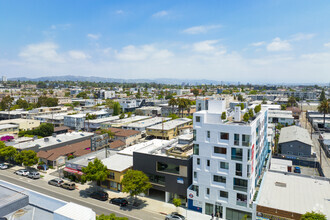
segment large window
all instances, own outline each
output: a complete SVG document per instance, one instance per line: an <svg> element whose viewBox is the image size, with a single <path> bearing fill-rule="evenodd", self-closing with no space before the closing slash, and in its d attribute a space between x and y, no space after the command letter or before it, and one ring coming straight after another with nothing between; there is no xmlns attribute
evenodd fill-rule
<svg viewBox="0 0 330 220"><path fill-rule="evenodd" d="M199 144L194 144L193 147L193 154L195 155L199 155Z"/></svg>
<svg viewBox="0 0 330 220"><path fill-rule="evenodd" d="M196 141L196 130L194 128L193 133L193 141Z"/></svg>
<svg viewBox="0 0 330 220"><path fill-rule="evenodd" d="M243 150L239 148L232 148L231 151L231 159L233 160L242 161L243 157Z"/></svg>
<svg viewBox="0 0 330 220"><path fill-rule="evenodd" d="M240 191L247 192L247 189L248 181L244 179L234 178L234 184L233 189L236 190Z"/></svg>
<svg viewBox="0 0 330 220"><path fill-rule="evenodd" d="M234 145L238 146L239 144L239 134L234 134Z"/></svg>
<svg viewBox="0 0 330 220"><path fill-rule="evenodd" d="M195 116L196 122L200 122L200 116L196 116L196 118Z"/></svg>
<svg viewBox="0 0 330 220"><path fill-rule="evenodd" d="M166 177L152 174L147 174L148 178L149 176L149 181L152 183L160 184L161 185L165 185L165 178Z"/></svg>
<svg viewBox="0 0 330 220"><path fill-rule="evenodd" d="M229 163L225 162L220 162L220 168L223 169L229 169Z"/></svg>
<svg viewBox="0 0 330 220"><path fill-rule="evenodd" d="M228 192L224 191L220 191L220 197L224 198L228 198Z"/></svg>
<svg viewBox="0 0 330 220"><path fill-rule="evenodd" d="M243 133L242 138L242 146L250 146L250 135L244 135Z"/></svg>
<svg viewBox="0 0 330 220"><path fill-rule="evenodd" d="M179 172L180 170L179 165L172 164L168 163L161 162L157 162L157 171L165 172L174 174L178 174L181 172Z"/></svg>
<svg viewBox="0 0 330 220"><path fill-rule="evenodd" d="M225 140L229 140L229 133L227 133L221 132L220 135L220 139Z"/></svg>
<svg viewBox="0 0 330 220"><path fill-rule="evenodd" d="M226 177L215 175L213 177L213 181L215 182L226 183Z"/></svg>
<svg viewBox="0 0 330 220"><path fill-rule="evenodd" d="M110 178L108 179L115 179L115 175L114 172L110 172L108 177Z"/></svg>
<svg viewBox="0 0 330 220"><path fill-rule="evenodd" d="M226 154L227 153L227 149L223 147L216 147L215 145L214 149L214 153L221 154Z"/></svg>

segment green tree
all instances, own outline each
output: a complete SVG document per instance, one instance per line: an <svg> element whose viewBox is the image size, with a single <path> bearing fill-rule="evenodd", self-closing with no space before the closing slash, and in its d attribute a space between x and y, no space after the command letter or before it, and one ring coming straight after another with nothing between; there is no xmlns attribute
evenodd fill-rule
<svg viewBox="0 0 330 220"><path fill-rule="evenodd" d="M238 101L243 102L244 100L243 96L240 94L237 96Z"/></svg>
<svg viewBox="0 0 330 220"><path fill-rule="evenodd" d="M29 107L29 103L27 101L20 98L20 100L19 98L16 102L16 105L20 106L18 107L20 108L27 109Z"/></svg>
<svg viewBox="0 0 330 220"><path fill-rule="evenodd" d="M105 215L103 214L99 216L96 216L96 220L128 220L128 218L124 217L118 217L113 213L109 214L111 215Z"/></svg>
<svg viewBox="0 0 330 220"><path fill-rule="evenodd" d="M179 118L180 117L175 114L173 113L168 116L172 118L172 120Z"/></svg>
<svg viewBox="0 0 330 220"><path fill-rule="evenodd" d="M100 185L101 181L105 181L107 177L110 173L106 166L102 163L102 161L97 158L94 158L96 159L92 162L89 162L87 167L83 167L81 171L85 174L81 176L82 183L83 182L92 181L97 183L97 185Z"/></svg>
<svg viewBox="0 0 330 220"><path fill-rule="evenodd" d="M121 113L119 117L119 119L124 119L125 118L125 114L123 113Z"/></svg>
<svg viewBox="0 0 330 220"><path fill-rule="evenodd" d="M197 97L199 94L199 90L195 88L192 90L192 92L195 97L196 100L197 98Z"/></svg>
<svg viewBox="0 0 330 220"><path fill-rule="evenodd" d="M65 97L70 97L70 92L65 92L65 96L64 94Z"/></svg>
<svg viewBox="0 0 330 220"><path fill-rule="evenodd" d="M8 95L4 97L3 97L0 103L0 106L1 110L6 111L6 110L9 111L13 105L14 98Z"/></svg>
<svg viewBox="0 0 330 220"><path fill-rule="evenodd" d="M128 112L127 115L128 119L129 118L132 116L132 112Z"/></svg>
<svg viewBox="0 0 330 220"><path fill-rule="evenodd" d="M224 120L226 119L226 112L222 112L221 119Z"/></svg>
<svg viewBox="0 0 330 220"><path fill-rule="evenodd" d="M142 171L134 170L128 170L124 176L121 182L122 187L123 187L122 191L130 194L131 197L134 197L142 193L147 193L147 192L151 187L148 176L143 173Z"/></svg>
<svg viewBox="0 0 330 220"><path fill-rule="evenodd" d="M16 154L17 154L17 149L12 146L5 146L1 148L0 149L0 157L4 159L4 160L8 162L14 159Z"/></svg>
<svg viewBox="0 0 330 220"><path fill-rule="evenodd" d="M291 107L296 105L296 98L293 96L292 96L288 98L288 106L290 106Z"/></svg>
<svg viewBox="0 0 330 220"><path fill-rule="evenodd" d="M263 97L262 104L267 104L267 100L268 99L264 98Z"/></svg>
<svg viewBox="0 0 330 220"><path fill-rule="evenodd" d="M322 102L322 101L326 100L325 92L323 88L322 91L320 95L319 101Z"/></svg>
<svg viewBox="0 0 330 220"><path fill-rule="evenodd" d="M311 212L307 212L301 216L301 220L326 220L326 216L325 215L321 213L317 213L313 211Z"/></svg>
<svg viewBox="0 0 330 220"><path fill-rule="evenodd" d="M286 105L284 104L281 105L281 110L286 110Z"/></svg>
<svg viewBox="0 0 330 220"><path fill-rule="evenodd" d="M177 104L177 100L175 98L171 98L168 102L168 105L172 107L172 112L170 113L174 113L174 108Z"/></svg>
<svg viewBox="0 0 330 220"><path fill-rule="evenodd" d="M138 91L136 95L134 96L138 99L142 98L141 97L141 93L139 88Z"/></svg>
<svg viewBox="0 0 330 220"><path fill-rule="evenodd" d="M325 100L321 102L320 103L318 107L318 111L324 115L323 119L324 129L325 127L325 115L329 113L330 111L330 106L328 100Z"/></svg>
<svg viewBox="0 0 330 220"><path fill-rule="evenodd" d="M254 115L254 113L252 109L249 109L248 113L250 118L252 118Z"/></svg>
<svg viewBox="0 0 330 220"><path fill-rule="evenodd" d="M255 105L254 111L256 114L261 111L261 104L260 104L256 106Z"/></svg>
<svg viewBox="0 0 330 220"><path fill-rule="evenodd" d="M58 106L58 99L56 98L52 98L44 96L41 96L38 98L37 107L47 106L45 107L51 107Z"/></svg>
<svg viewBox="0 0 330 220"><path fill-rule="evenodd" d="M119 115L121 111L121 107L119 102L114 102L113 105L113 116Z"/></svg>
<svg viewBox="0 0 330 220"><path fill-rule="evenodd" d="M35 151L29 150L23 150L15 155L15 160L16 162L24 165L25 166L30 166L34 165L38 163L38 159L37 154Z"/></svg>
<svg viewBox="0 0 330 220"><path fill-rule="evenodd" d="M173 201L172 201L178 212L178 206L179 208L182 204L181 201L182 200L178 198L174 198Z"/></svg>
<svg viewBox="0 0 330 220"><path fill-rule="evenodd" d="M86 92L81 92L79 93L78 93L76 97L79 98L88 99L88 96Z"/></svg>
<svg viewBox="0 0 330 220"><path fill-rule="evenodd" d="M243 121L248 122L250 117L249 113L246 112L243 116Z"/></svg>
<svg viewBox="0 0 330 220"><path fill-rule="evenodd" d="M40 125L38 129L39 129L39 132L37 132L33 135L36 135L44 137L51 136L54 132L54 125L50 123L44 123Z"/></svg>

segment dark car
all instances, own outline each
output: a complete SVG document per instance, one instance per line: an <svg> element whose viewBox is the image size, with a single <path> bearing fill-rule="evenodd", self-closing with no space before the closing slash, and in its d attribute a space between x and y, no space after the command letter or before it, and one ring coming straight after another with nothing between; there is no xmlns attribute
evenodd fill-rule
<svg viewBox="0 0 330 220"><path fill-rule="evenodd" d="M174 213L168 214L165 218L165 220L185 220L185 217L176 212L172 212Z"/></svg>
<svg viewBox="0 0 330 220"><path fill-rule="evenodd" d="M103 201L109 200L108 199L108 193L107 193L103 191L98 191L91 193L90 197L96 199Z"/></svg>
<svg viewBox="0 0 330 220"><path fill-rule="evenodd" d="M294 173L301 173L301 171L300 167L296 167L298 166L294 167Z"/></svg>
<svg viewBox="0 0 330 220"><path fill-rule="evenodd" d="M42 170L47 170L50 168L46 165L39 165L38 164L37 169Z"/></svg>
<svg viewBox="0 0 330 220"><path fill-rule="evenodd" d="M128 205L128 201L126 199L122 198L112 198L110 201L111 204L113 204L121 206L121 207L126 206Z"/></svg>
<svg viewBox="0 0 330 220"><path fill-rule="evenodd" d="M48 180L48 184L53 185L59 187L63 184L64 181L63 180L59 178L54 178L56 179L53 179L49 181Z"/></svg>

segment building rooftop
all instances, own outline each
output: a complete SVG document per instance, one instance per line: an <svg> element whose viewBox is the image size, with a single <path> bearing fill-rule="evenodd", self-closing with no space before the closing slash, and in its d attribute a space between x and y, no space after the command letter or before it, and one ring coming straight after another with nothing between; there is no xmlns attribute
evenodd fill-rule
<svg viewBox="0 0 330 220"><path fill-rule="evenodd" d="M175 120L168 121L164 123L159 124L148 127L148 129L161 130L170 130L176 128L176 127L184 124L188 122L192 122L192 120L187 118L179 118L177 119L173 119Z"/></svg>
<svg viewBox="0 0 330 220"><path fill-rule="evenodd" d="M133 165L133 157L128 155L118 154L116 154L102 160L102 163L110 170L121 172L132 167Z"/></svg>
<svg viewBox="0 0 330 220"><path fill-rule="evenodd" d="M126 126L126 127L133 128L143 128L160 123L163 121L165 122L171 120L171 118L165 117L155 117L153 118L147 119L142 121L134 122L127 125Z"/></svg>
<svg viewBox="0 0 330 220"><path fill-rule="evenodd" d="M119 116L110 116L112 117L98 118L100 119L89 120L90 123L95 123L95 124L108 122L116 120L120 119L119 118Z"/></svg>
<svg viewBox="0 0 330 220"><path fill-rule="evenodd" d="M288 166L291 166L292 168L292 161L290 160L280 159L272 158L270 164L271 164L270 169L271 170L286 172L288 172Z"/></svg>
<svg viewBox="0 0 330 220"><path fill-rule="evenodd" d="M279 140L279 144L288 142L293 141L298 141L309 145L313 145L312 140L311 140L308 132L306 129L296 126L288 126L290 127L285 127L281 129L280 134Z"/></svg>
<svg viewBox="0 0 330 220"><path fill-rule="evenodd" d="M94 160L95 158L99 158L97 159L102 160L106 158L106 154L105 149L101 149L101 150L90 152L92 153L86 154L82 156L77 157L66 162L73 164L78 164L82 166L87 166L89 162L95 161ZM118 152L114 151L108 150L108 157L112 155L114 155Z"/></svg>
<svg viewBox="0 0 330 220"><path fill-rule="evenodd" d="M18 125L8 124L0 124L0 130L5 129L14 128L18 128Z"/></svg>
<svg viewBox="0 0 330 220"><path fill-rule="evenodd" d="M45 138L34 140L28 142L20 143L13 145L15 148L23 150L29 148L39 145L39 149L41 149L48 146L54 145L71 141L78 140L84 137L91 137L95 134L94 133L86 132L72 132L70 133L61 134L54 136L56 137L50 136Z"/></svg>
<svg viewBox="0 0 330 220"><path fill-rule="evenodd" d="M54 215L57 216L63 216L67 217L64 219L70 219L89 220L95 218L95 213L91 212L91 209L74 203L72 203L71 202L67 204L56 210L55 209Z"/></svg>
<svg viewBox="0 0 330 220"><path fill-rule="evenodd" d="M139 151L143 149L143 148L154 147L161 147L165 142L165 144L169 142L168 140L167 140L154 139L143 143L136 144L126 148L118 152L119 154L130 155L132 156L134 151Z"/></svg>
<svg viewBox="0 0 330 220"><path fill-rule="evenodd" d="M121 119L115 120L111 122L107 122L104 124L118 125L127 124L138 121L143 120L150 118L152 117L150 116L132 116L132 117Z"/></svg>
<svg viewBox="0 0 330 220"><path fill-rule="evenodd" d="M287 173L272 171L265 172L265 173L258 197L258 205L291 212L303 214L310 211L320 212L326 215L328 220L330 217L330 179L319 177L315 178L298 174Z"/></svg>

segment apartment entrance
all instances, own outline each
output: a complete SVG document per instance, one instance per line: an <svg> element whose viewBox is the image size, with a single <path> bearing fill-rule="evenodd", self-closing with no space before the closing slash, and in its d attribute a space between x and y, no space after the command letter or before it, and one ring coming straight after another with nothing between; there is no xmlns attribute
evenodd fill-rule
<svg viewBox="0 0 330 220"><path fill-rule="evenodd" d="M215 217L218 217L222 218L223 216L223 207L221 205L217 204L215 206Z"/></svg>
<svg viewBox="0 0 330 220"><path fill-rule="evenodd" d="M213 207L214 209L213 204L205 203L205 214L210 215L212 215L212 212L214 215L213 209Z"/></svg>

